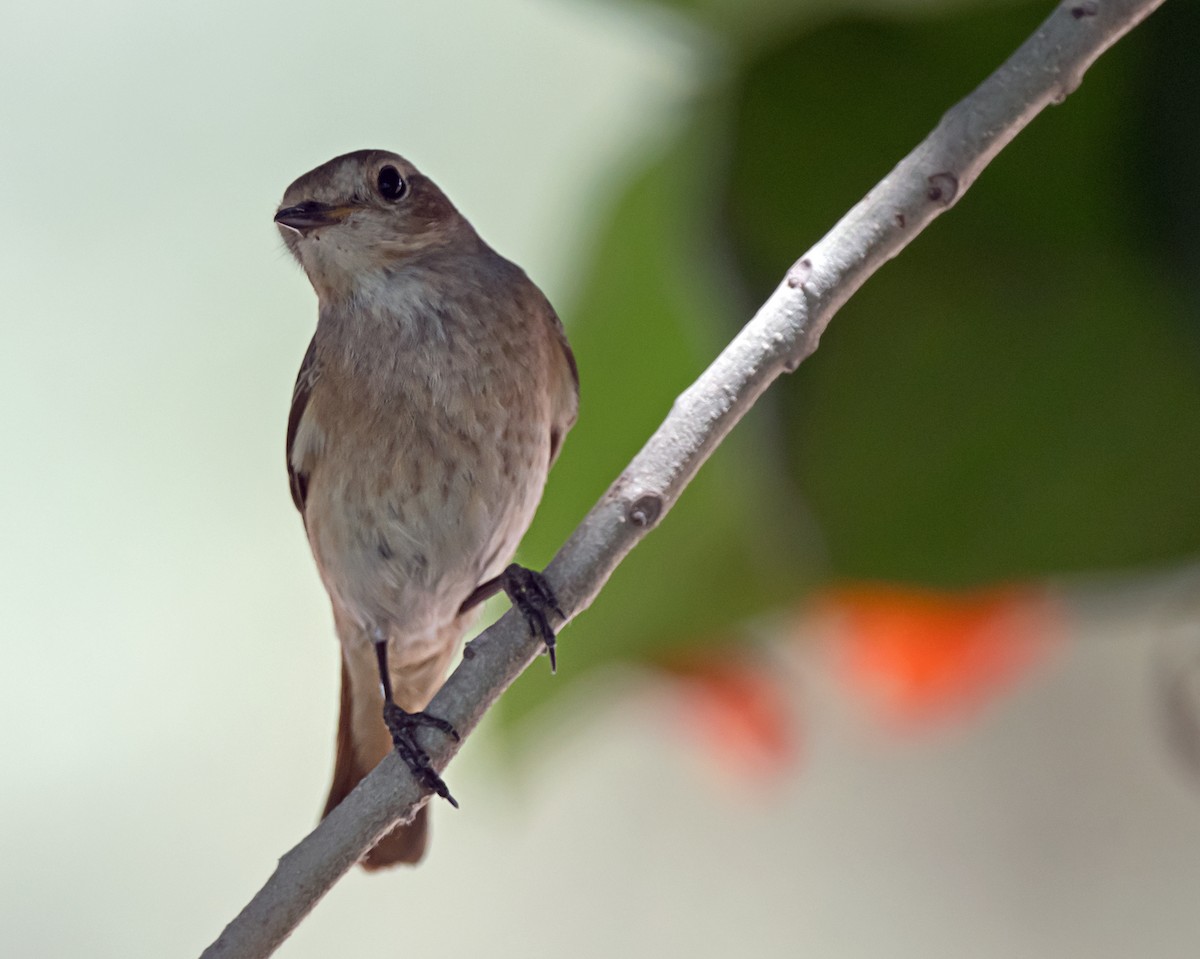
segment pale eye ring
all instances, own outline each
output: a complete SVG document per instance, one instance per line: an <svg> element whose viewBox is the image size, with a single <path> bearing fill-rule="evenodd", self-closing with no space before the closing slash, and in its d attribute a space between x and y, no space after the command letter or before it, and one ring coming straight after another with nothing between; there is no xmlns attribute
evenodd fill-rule
<svg viewBox="0 0 1200 959"><path fill-rule="evenodd" d="M394 202L399 200L407 193L408 185L395 166L385 165L379 171L377 178L377 187L381 196L386 200Z"/></svg>

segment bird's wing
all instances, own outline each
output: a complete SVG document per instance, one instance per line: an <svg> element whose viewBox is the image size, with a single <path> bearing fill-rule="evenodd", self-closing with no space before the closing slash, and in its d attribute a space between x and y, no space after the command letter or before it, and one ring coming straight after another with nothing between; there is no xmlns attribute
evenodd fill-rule
<svg viewBox="0 0 1200 959"><path fill-rule="evenodd" d="M557 367L557 384L555 408L551 431L550 465L555 462L566 434L574 424L577 418L579 395L579 375L574 355L566 336L563 324L547 300L545 306L552 332L561 351L561 360L551 368Z"/></svg>
<svg viewBox="0 0 1200 959"><path fill-rule="evenodd" d="M308 474L297 469L293 461L293 452L297 434L318 375L314 338L310 343L304 357L296 379L287 428L286 452L289 483L292 497L296 507L303 517L307 495Z"/></svg>

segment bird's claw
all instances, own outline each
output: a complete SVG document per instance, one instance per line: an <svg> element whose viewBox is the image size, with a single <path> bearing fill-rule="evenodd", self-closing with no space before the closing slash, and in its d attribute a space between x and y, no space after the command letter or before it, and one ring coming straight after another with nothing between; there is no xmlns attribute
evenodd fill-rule
<svg viewBox="0 0 1200 959"><path fill-rule="evenodd" d="M396 751L420 784L458 808L458 803L451 794L445 782L432 767L428 753L416 743L414 733L421 727L436 728L457 741L461 738L452 725L445 720L424 712L409 713L389 701L384 707L383 717L391 736Z"/></svg>
<svg viewBox="0 0 1200 959"><path fill-rule="evenodd" d="M552 611L565 621L566 617L544 575L516 564L510 564L501 574L477 586L460 606L460 613L464 613L502 590L508 597L512 605L522 613L530 627L532 634L542 639L550 659L552 672L556 670L556 635L547 618L547 611Z"/></svg>
<svg viewBox="0 0 1200 959"><path fill-rule="evenodd" d="M527 621L533 634L542 639L549 657L552 672L556 672L556 635L547 618L547 611L554 611L562 620L566 618L543 574L512 563L501 575L500 583L513 606L519 610Z"/></svg>

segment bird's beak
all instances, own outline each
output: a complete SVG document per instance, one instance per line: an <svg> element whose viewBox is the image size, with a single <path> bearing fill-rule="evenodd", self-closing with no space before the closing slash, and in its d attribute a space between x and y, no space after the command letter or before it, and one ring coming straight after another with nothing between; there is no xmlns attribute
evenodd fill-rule
<svg viewBox="0 0 1200 959"><path fill-rule="evenodd" d="M313 201L306 201L297 205L280 209L273 218L276 223L302 234L321 227L337 224L346 219L354 209L352 206L332 206Z"/></svg>

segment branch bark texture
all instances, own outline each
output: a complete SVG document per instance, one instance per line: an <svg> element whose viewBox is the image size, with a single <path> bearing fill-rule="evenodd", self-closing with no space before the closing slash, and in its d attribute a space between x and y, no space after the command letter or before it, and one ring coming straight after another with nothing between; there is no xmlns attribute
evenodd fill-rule
<svg viewBox="0 0 1200 959"><path fill-rule="evenodd" d="M773 381L812 354L832 316L868 278L961 197L992 158L1045 107L1062 101L1077 88L1086 69L1108 48L1163 2L1159 0L1077 0L1060 4L1031 37L969 96L948 111L933 131L792 268L760 310L693 385L677 399L667 418L560 550L545 572L569 620L588 607L621 560L666 514L709 455ZM390 756L306 838L282 858L268 882L203 955L203 959L252 959L269 956L329 889L396 822L410 819L426 797L397 756ZM467 646L462 662L428 708L452 723L465 738L490 706L542 650L521 616L511 611ZM436 768L442 771L460 745L435 732L422 738Z"/></svg>

